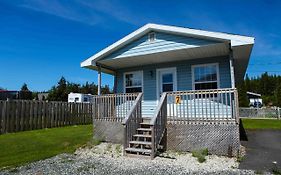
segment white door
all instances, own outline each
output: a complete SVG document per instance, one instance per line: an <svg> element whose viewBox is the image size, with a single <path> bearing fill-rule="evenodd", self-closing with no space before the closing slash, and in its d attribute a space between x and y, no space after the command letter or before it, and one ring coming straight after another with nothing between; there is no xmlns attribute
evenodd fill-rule
<svg viewBox="0 0 281 175"><path fill-rule="evenodd" d="M157 89L158 95L158 99L163 92L176 91L176 68L167 68L165 69L159 69L157 70L158 76L158 91Z"/></svg>

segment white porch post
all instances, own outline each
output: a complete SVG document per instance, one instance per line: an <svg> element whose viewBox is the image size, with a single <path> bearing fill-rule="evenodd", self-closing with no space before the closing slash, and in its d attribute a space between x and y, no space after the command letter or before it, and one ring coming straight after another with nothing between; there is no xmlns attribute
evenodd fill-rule
<svg viewBox="0 0 281 175"><path fill-rule="evenodd" d="M235 88L235 78L234 73L233 58L233 52L231 48L230 47L229 61L230 67L231 81L231 87L234 88Z"/></svg>
<svg viewBox="0 0 281 175"><path fill-rule="evenodd" d="M117 93L117 76L115 72L114 79L114 88L113 89L114 93Z"/></svg>
<svg viewBox="0 0 281 175"><path fill-rule="evenodd" d="M98 95L101 95L101 68L99 65L98 70Z"/></svg>

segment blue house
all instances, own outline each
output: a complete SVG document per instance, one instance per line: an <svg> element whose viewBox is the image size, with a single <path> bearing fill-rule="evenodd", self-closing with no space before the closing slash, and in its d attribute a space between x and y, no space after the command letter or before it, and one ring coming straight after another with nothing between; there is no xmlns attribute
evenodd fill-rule
<svg viewBox="0 0 281 175"><path fill-rule="evenodd" d="M124 143L124 153L128 155L150 155L153 159L158 149L169 149L183 151L190 151L196 149L208 148L211 153L223 155L229 154L236 155L239 150L239 128L238 97L235 84L243 79L247 67L255 38L246 36L171 26L154 24L147 24L97 53L81 63L81 67L98 71L98 94L93 102L97 114L94 116L95 136L111 142ZM114 94L108 95L101 95L101 73L106 73L114 76Z"/></svg>

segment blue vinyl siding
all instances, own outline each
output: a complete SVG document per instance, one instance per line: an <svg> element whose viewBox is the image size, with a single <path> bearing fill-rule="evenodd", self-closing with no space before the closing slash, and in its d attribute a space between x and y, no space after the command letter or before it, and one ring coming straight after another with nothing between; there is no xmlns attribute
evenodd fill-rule
<svg viewBox="0 0 281 175"><path fill-rule="evenodd" d="M123 93L124 88L123 81L124 83L123 76L124 72L137 71L143 70L143 84L144 100L157 100L156 87L157 87L156 83L156 69L172 67L176 67L177 71L177 91L190 90L192 89L192 78L191 65L203 64L214 63L219 63L220 88L230 88L231 86L230 70L229 65L229 61L228 57L221 57L217 58L205 58L176 62L174 62L159 64L148 65L144 66L131 68L121 69L117 71L117 93Z"/></svg>
<svg viewBox="0 0 281 175"><path fill-rule="evenodd" d="M179 35L155 32L156 40L152 42L148 42L148 34L147 34L123 47L120 49L112 53L105 58L103 59L115 59L125 57L143 55L168 51L187 48L197 47L210 44L219 43L216 41L212 41L208 40L182 36Z"/></svg>

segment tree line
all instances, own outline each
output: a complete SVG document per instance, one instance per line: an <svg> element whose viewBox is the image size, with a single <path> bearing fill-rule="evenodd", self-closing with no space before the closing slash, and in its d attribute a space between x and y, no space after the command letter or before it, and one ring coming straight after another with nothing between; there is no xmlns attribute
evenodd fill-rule
<svg viewBox="0 0 281 175"><path fill-rule="evenodd" d="M281 107L281 76L279 75L270 75L266 72L258 76L250 78L249 78L247 74L246 76L243 82L242 82L237 86L239 95L239 105L243 107L245 107L249 106L249 99L248 101L246 92L248 91L261 94L262 96L263 104L267 106L277 106Z"/></svg>
<svg viewBox="0 0 281 175"><path fill-rule="evenodd" d="M61 77L57 84L52 87L49 91L43 92L44 93L48 93L48 95L46 99L43 98L43 100L54 101L67 101L68 99L68 94L72 92L75 93L79 93L97 95L98 89L98 85L91 83L87 82L84 84L75 83L67 81L64 77ZM38 100L38 92L32 92L29 90L26 83L25 82L21 89L20 93L21 92L26 92L28 95L30 91L30 96L24 96L19 99L24 99L29 100L33 99ZM101 93L103 94L107 94L112 93L112 90L108 87L110 86L106 85L101 87Z"/></svg>

